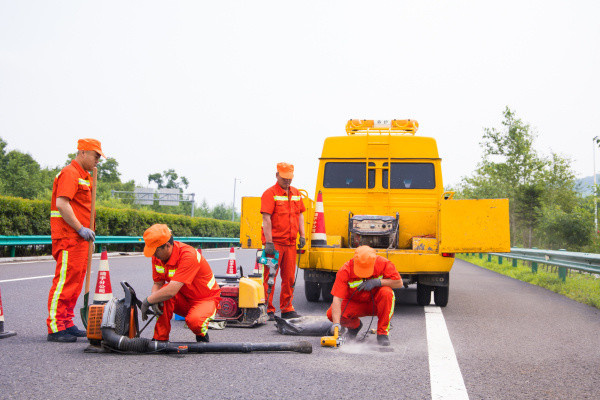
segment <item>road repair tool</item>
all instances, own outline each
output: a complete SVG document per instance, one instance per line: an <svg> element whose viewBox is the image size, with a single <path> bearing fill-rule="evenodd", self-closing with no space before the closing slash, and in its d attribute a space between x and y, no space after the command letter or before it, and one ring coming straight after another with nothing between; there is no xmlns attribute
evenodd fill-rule
<svg viewBox="0 0 600 400"><path fill-rule="evenodd" d="M243 274L243 269L240 265L240 274L238 275L234 260L232 267L228 267L227 275L222 276L214 275L221 289L221 299L214 320L216 322L225 322L227 327L252 327L263 324L268 321L267 308L265 302L264 288L262 282L262 274L254 273L245 278Z"/></svg>
<svg viewBox="0 0 600 400"><path fill-rule="evenodd" d="M267 278L267 282L268 288L266 296L267 300L269 299L274 287L275 276L276 276L279 266L278 259L279 261L279 252L275 249L273 256L269 257L266 253L264 248L258 257L258 255L257 256L258 263L264 266L269 268L269 274Z"/></svg>
<svg viewBox="0 0 600 400"><path fill-rule="evenodd" d="M89 294L90 278L92 258L93 253L94 249L94 241L88 243L88 251L87 266L85 282L84 304L80 311L81 318L84 326L87 328L88 316L88 308ZM90 228L95 231L95 209L96 199L97 177L97 169L98 168L94 167L92 177L91 205Z"/></svg>
<svg viewBox="0 0 600 400"><path fill-rule="evenodd" d="M143 353L147 354L156 353L168 354L173 353L183 354L190 353L245 353L257 351L272 352L288 351L308 354L313 352L311 343L306 341L270 343L218 343L153 341L147 338L139 338L138 317L138 310L141 306L141 302L137 297L133 288L126 282L120 282L126 296L121 299L112 299L106 304L91 305L89 312L88 338L91 345L84 351L92 352Z"/></svg>
<svg viewBox="0 0 600 400"><path fill-rule="evenodd" d="M336 326L334 328L334 332L333 336L323 336L321 339L321 345L324 347L339 347L343 344L344 340L344 336L340 336L339 332L339 328L340 327Z"/></svg>

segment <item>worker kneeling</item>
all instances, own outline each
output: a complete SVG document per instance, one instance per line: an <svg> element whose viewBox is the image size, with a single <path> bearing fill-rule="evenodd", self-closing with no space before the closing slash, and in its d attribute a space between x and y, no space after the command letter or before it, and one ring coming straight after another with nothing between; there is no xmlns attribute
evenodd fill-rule
<svg viewBox="0 0 600 400"><path fill-rule="evenodd" d="M220 297L220 289L208 263L197 250L190 246L174 240L170 229L165 224L155 224L146 230L143 236L145 242L144 255L152 258L152 273L154 283L150 295L142 302L142 319L146 321L150 308L158 317L155 327L153 339L160 341L168 341L171 329L171 319L174 312L179 315L184 316L188 327L195 333L197 342L209 342L208 324L215 316Z"/></svg>
<svg viewBox="0 0 600 400"><path fill-rule="evenodd" d="M377 255L374 249L368 246L360 246L355 251L354 257L346 263L338 272L331 292L334 297L332 304L327 312L327 316L334 324L332 328L343 326L348 328L347 339L355 339L362 326L359 317L377 315L378 319L377 332L377 342L383 346L389 346L390 342L388 337L390 322L394 310L395 298L393 289L402 287L402 280L393 263L385 258Z"/></svg>

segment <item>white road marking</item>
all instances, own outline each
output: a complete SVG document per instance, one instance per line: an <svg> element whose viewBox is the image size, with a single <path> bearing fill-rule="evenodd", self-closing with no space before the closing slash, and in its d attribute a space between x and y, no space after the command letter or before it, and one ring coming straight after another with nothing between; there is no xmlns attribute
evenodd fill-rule
<svg viewBox="0 0 600 400"><path fill-rule="evenodd" d="M430 378L432 398L434 400L450 399L454 400L465 399L469 398L448 331L442 311L440 307L432 306L426 306L425 309L427 340L429 359Z"/></svg>
<svg viewBox="0 0 600 400"><path fill-rule="evenodd" d="M20 278L10 279L4 280L0 280L0 283L4 283L11 282L28 280L39 279L48 278L52 278L55 276L53 275L42 275L44 276L39 276ZM230 259L227 257L225 258L207 259L207 261L226 260ZM14 263L15 264L20 264L29 263L31 262L23 262L19 263ZM122 258L120 257L116 257L114 256L110 258ZM130 256L121 256L124 257L132 257ZM14 264L12 263L9 265L13 265ZM93 274L93 271L90 273Z"/></svg>

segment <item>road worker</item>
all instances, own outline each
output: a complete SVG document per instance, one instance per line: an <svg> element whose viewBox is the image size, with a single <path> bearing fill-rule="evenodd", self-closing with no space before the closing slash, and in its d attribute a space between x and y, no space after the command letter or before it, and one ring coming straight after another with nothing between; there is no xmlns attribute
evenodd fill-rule
<svg viewBox="0 0 600 400"><path fill-rule="evenodd" d="M338 271L331 293L333 297L332 304L327 312L327 316L333 323L332 329L343 326L348 328L347 339L355 339L362 326L359 317L377 315L378 319L377 330L377 343L383 346L390 346L390 341L388 336L391 318L394 310L395 298L393 290L403 286L402 280L393 263L385 258L377 255L374 249L368 246L360 246L355 251L354 257L350 260Z"/></svg>
<svg viewBox="0 0 600 400"><path fill-rule="evenodd" d="M100 157L104 155L99 141L94 139L79 139L77 146L77 157L55 177L52 191L50 220L52 245L52 254L56 262L55 274L49 294L48 301L49 314L47 319L48 333L47 340L54 342L75 342L77 337L86 337L86 331L78 329L73 323L74 309L84 281L87 265L88 246L92 245L95 238L94 227L90 226L92 191L92 180L89 172L98 164Z"/></svg>
<svg viewBox="0 0 600 400"><path fill-rule="evenodd" d="M151 295L144 299L141 310L143 320L147 320L150 308L158 317L155 327L153 339L160 341L168 341L171 328L171 319L174 313L184 317L187 325L194 333L198 342L209 342L208 324L215 316L220 297L220 288L206 259L193 247L174 240L170 229L164 224L155 224L145 231L143 237L145 242L144 255L152 258L152 274L154 283L151 290Z"/></svg>
<svg viewBox="0 0 600 400"><path fill-rule="evenodd" d="M303 214L305 208L298 190L291 186L294 170L294 165L280 161L277 165L276 184L265 191L261 199L262 229L262 241L266 255L273 255L276 250L279 254L279 269L281 277L280 309L282 318L286 319L299 317L292 304L295 279L296 257L296 242L299 233L299 248L303 248L305 244L304 218ZM268 297L267 312L270 320L274 320L275 309L273 302L274 287ZM267 297L269 268L265 266L264 273L265 298Z"/></svg>

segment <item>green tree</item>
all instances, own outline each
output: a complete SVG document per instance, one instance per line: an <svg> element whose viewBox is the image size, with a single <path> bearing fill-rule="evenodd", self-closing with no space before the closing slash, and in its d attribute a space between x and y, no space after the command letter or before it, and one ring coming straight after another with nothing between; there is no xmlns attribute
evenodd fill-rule
<svg viewBox="0 0 600 400"><path fill-rule="evenodd" d="M98 181L109 182L121 182L120 176L121 175L117 168L119 164L114 158L110 157L104 160L102 158L97 165L98 177Z"/></svg>
<svg viewBox="0 0 600 400"><path fill-rule="evenodd" d="M187 178L183 176L179 177L179 176L174 169L164 170L162 173L154 173L148 175L148 183L156 183L159 189L166 188L177 188L182 191L189 186L189 182Z"/></svg>
<svg viewBox="0 0 600 400"><path fill-rule="evenodd" d="M40 165L35 161L31 155L14 150L3 155L2 166L0 173L2 177L2 193L5 195L33 199L43 191L43 185Z"/></svg>

